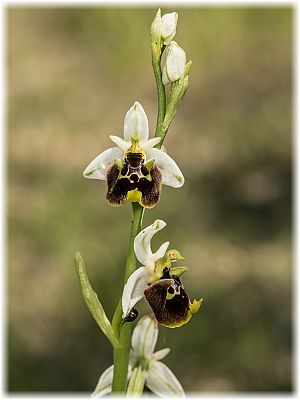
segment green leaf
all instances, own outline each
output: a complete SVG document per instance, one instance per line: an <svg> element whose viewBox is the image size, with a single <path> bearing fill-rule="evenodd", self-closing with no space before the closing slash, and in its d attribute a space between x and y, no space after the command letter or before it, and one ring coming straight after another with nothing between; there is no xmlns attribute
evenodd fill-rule
<svg viewBox="0 0 300 400"><path fill-rule="evenodd" d="M76 271L81 287L84 299L86 303L89 310L100 328L104 334L109 340L113 347L119 347L119 342L114 333L110 322L107 317L103 308L100 302L89 281L86 271L83 259L80 253L78 251L75 255L75 267Z"/></svg>

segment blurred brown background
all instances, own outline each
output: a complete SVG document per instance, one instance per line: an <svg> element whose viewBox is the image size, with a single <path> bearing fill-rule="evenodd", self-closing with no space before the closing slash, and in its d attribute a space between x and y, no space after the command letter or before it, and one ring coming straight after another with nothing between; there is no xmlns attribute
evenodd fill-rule
<svg viewBox="0 0 300 400"><path fill-rule="evenodd" d="M189 297L204 297L203 309L184 327L174 330L161 327L158 348L171 347L172 351L165 361L178 377L186 391L204 392L287 391L292 390L291 279L291 94L292 8L195 7L180 9L163 9L163 12L179 11L179 21L176 40L193 62L189 89L165 142L169 152L179 163L187 182L180 191L164 186L161 200L155 209L145 213L144 227L159 217L167 222L167 226L154 240L154 247L167 240L185 256L190 270L183 278ZM102 371L112 363L111 348L85 307L74 271L73 258L76 250L80 250L84 256L92 283L110 318L121 291L131 209L129 205L116 209L109 207L104 200L106 183L84 179L81 172L95 156L110 146L109 134L122 135L124 115L136 99L145 107L153 133L156 119L156 90L151 65L149 30L156 8L67 8L7 7L6 12L7 34L7 91L8 235L8 352L7 389L12 392L92 391Z"/></svg>

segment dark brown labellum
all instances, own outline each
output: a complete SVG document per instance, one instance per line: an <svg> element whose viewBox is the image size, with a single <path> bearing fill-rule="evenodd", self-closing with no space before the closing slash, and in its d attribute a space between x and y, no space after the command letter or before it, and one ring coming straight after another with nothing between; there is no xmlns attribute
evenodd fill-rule
<svg viewBox="0 0 300 400"><path fill-rule="evenodd" d="M180 326L187 322L191 318L190 306L190 302L188 297L179 278L174 276L168 278L166 277L169 272L167 271L160 280L150 285L144 292L146 298L155 315L156 319L163 325L171 328Z"/></svg>
<svg viewBox="0 0 300 400"><path fill-rule="evenodd" d="M159 199L162 182L162 176L160 171L157 166L153 165L149 171L145 166L143 159L138 153L128 153L122 169L115 163L110 166L107 172L107 181L108 189L106 198L111 205L115 206L119 206L125 203L128 199L128 193L135 190L138 198L134 201L138 201L143 207L150 208L155 206Z"/></svg>

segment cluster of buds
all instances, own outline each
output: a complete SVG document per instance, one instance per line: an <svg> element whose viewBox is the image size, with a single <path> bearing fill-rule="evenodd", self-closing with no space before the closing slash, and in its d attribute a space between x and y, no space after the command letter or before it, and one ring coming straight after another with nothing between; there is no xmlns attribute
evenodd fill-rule
<svg viewBox="0 0 300 400"><path fill-rule="evenodd" d="M175 82L182 78L186 75L186 56L185 52L173 39L176 33L178 14L175 12L166 14L162 16L159 8L151 27L152 49L153 58L161 58L162 81L164 85L167 85ZM187 75L189 70L188 68Z"/></svg>

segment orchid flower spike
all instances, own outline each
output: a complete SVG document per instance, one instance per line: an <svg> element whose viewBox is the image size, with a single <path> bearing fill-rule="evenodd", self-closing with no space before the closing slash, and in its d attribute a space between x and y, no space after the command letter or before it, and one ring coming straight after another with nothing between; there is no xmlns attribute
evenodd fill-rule
<svg viewBox="0 0 300 400"><path fill-rule="evenodd" d="M157 319L162 325L171 328L179 327L188 322L193 314L199 310L202 300L195 300L191 303L185 291L180 279L181 275L189 269L185 267L172 267L173 262L185 260L177 250L167 250L170 242L165 242L154 254L151 249L151 240L154 235L166 226L165 222L157 219L154 223L143 230L136 237L134 243L134 248L137 259L141 262L142 266L135 271L129 278L124 287L122 298L123 320L125 320L137 302L145 296Z"/></svg>
<svg viewBox="0 0 300 400"><path fill-rule="evenodd" d="M119 206L128 200L132 202L139 202L143 207L152 208L158 202L162 184L177 188L181 187L184 183L184 178L179 168L174 160L165 152L153 147L160 142L161 138L155 138L149 139L149 133L148 120L144 110L140 103L136 101L127 113L124 122L124 138L110 135L110 139L118 146L107 149L95 158L87 167L83 173L84 177L94 179L107 180L108 189L106 197L110 205Z"/></svg>
<svg viewBox="0 0 300 400"><path fill-rule="evenodd" d="M154 352L158 336L158 328L156 320L148 316L144 316L137 324L133 332L132 339L132 350L130 354L128 374L127 379L129 380L135 367L141 364L146 371L145 385L156 395L162 397L171 397L169 396L183 397L184 393L183 388L171 370L165 364L160 361L171 351L167 348ZM105 395L111 392L114 366L112 365L103 372L91 397L97 398Z"/></svg>

